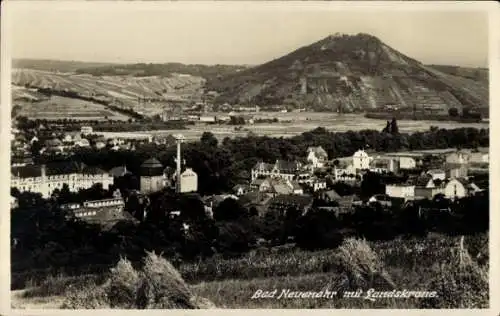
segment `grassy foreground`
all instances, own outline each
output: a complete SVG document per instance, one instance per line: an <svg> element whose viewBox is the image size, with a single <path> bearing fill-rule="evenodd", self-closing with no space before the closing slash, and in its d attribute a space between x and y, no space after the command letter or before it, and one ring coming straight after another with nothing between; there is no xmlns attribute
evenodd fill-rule
<svg viewBox="0 0 500 316"><path fill-rule="evenodd" d="M488 265L477 258L487 257L487 246L469 246L461 247L459 238L438 236L425 239L400 240L378 243L370 243L363 240L347 239L339 249L310 252L293 249L278 249L253 251L241 258L233 259L214 258L204 262L181 265L177 271L164 259L154 254L147 254L142 269L135 270L129 262L123 259L108 273L75 277L58 276L49 278L39 286L14 292L12 296L13 308L175 308L403 308L488 308ZM436 291L437 298L378 298L373 301L366 299L366 291L371 288L378 291L405 290ZM290 298L280 297L281 291L328 291L337 295L319 298ZM258 290L278 292L273 298L251 298ZM346 292L362 289L364 293L359 297L344 297Z"/></svg>

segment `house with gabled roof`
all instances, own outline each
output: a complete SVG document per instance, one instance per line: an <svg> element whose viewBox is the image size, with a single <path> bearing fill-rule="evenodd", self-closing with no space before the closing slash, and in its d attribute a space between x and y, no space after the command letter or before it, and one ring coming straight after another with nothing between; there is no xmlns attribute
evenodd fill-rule
<svg viewBox="0 0 500 316"><path fill-rule="evenodd" d="M465 178L453 178L448 181L445 185L444 191L444 195L448 198L453 199L461 198L473 195L482 191L477 185Z"/></svg>
<svg viewBox="0 0 500 316"><path fill-rule="evenodd" d="M320 146L317 147L309 147L307 151L308 152L307 157L307 161L311 164L313 168L323 168L328 160L328 155L326 151Z"/></svg>
<svg viewBox="0 0 500 316"><path fill-rule="evenodd" d="M263 178L269 176L275 178L281 178L285 179L292 180L301 169L302 165L301 163L294 161L276 160L275 164L271 164L263 162L258 162L254 167L251 172L252 181L258 178Z"/></svg>
<svg viewBox="0 0 500 316"><path fill-rule="evenodd" d="M425 174L420 176L415 179L409 180L409 184L410 183L415 185L414 194L415 198L425 198L432 199L435 195L439 194L443 194L445 186L444 187L445 182L440 179L433 179L432 175Z"/></svg>

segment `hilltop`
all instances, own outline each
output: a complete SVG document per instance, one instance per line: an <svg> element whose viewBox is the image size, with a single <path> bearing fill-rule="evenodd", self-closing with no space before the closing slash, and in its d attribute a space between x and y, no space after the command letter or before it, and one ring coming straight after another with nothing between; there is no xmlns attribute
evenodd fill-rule
<svg viewBox="0 0 500 316"><path fill-rule="evenodd" d="M113 65L112 63L95 62L73 61L54 60L44 59L12 59L12 68L16 69L17 68L37 70L41 71L60 72L73 72L77 70L82 68L101 67Z"/></svg>
<svg viewBox="0 0 500 316"><path fill-rule="evenodd" d="M483 75L480 81L451 71L452 68L427 66L416 60L405 55L384 43L378 38L368 34L346 35L335 34L307 46L302 47L286 55L256 67L207 81L207 90L214 90L220 93L217 103L256 103L263 106L285 104L291 107L307 107L317 110L338 111L372 110L392 106L407 108L430 106L446 112L449 107L456 107L460 110L465 107L488 108L488 93L487 76Z"/></svg>

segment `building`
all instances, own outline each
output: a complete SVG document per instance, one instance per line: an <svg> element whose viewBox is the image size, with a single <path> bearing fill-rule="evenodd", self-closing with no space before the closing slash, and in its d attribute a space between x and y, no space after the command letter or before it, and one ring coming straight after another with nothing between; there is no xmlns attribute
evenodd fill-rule
<svg viewBox="0 0 500 316"><path fill-rule="evenodd" d="M324 166L328 160L328 155L326 151L320 146L318 147L309 147L308 150L307 161L311 164L313 168L320 168L324 167Z"/></svg>
<svg viewBox="0 0 500 316"><path fill-rule="evenodd" d="M11 196L10 199L10 208L13 209L17 208L19 206L18 199L15 197Z"/></svg>
<svg viewBox="0 0 500 316"><path fill-rule="evenodd" d="M81 129L81 134L86 135L88 135L93 133L93 128L89 126L82 126Z"/></svg>
<svg viewBox="0 0 500 316"><path fill-rule="evenodd" d="M88 140L84 138L81 139L77 141L75 141L75 145L81 147L89 147L90 145L90 144L89 140Z"/></svg>
<svg viewBox="0 0 500 316"><path fill-rule="evenodd" d="M347 159L345 160L336 160L338 161L334 167L333 172L335 181L343 181L347 182L352 181L356 181L359 174L359 169L357 170L354 166L352 159Z"/></svg>
<svg viewBox="0 0 500 316"><path fill-rule="evenodd" d="M314 178L309 184L314 192L326 189L327 187L327 183L325 179Z"/></svg>
<svg viewBox="0 0 500 316"><path fill-rule="evenodd" d="M469 161L472 163L489 163L489 149L487 148L482 148L484 149L480 149L476 152L471 153L470 156Z"/></svg>
<svg viewBox="0 0 500 316"><path fill-rule="evenodd" d="M468 164L470 159L470 153L465 151L456 151L458 152L453 152L446 155L446 163L451 164Z"/></svg>
<svg viewBox="0 0 500 316"><path fill-rule="evenodd" d="M114 178L119 178L131 174L131 172L127 170L126 166L124 165L125 166L120 166L112 168L109 172L110 176L111 176Z"/></svg>
<svg viewBox="0 0 500 316"><path fill-rule="evenodd" d="M421 176L414 180L415 190L415 194L414 194L416 198L424 198L431 199L438 194L444 194L444 188L445 183L439 179L433 179L431 175L426 174Z"/></svg>
<svg viewBox="0 0 500 316"><path fill-rule="evenodd" d="M160 191L165 187L164 167L162 165L156 158L150 158L143 163L140 168L140 189L141 193L148 194Z"/></svg>
<svg viewBox="0 0 500 316"><path fill-rule="evenodd" d="M369 166L370 164L370 170L371 172L382 173L387 173L391 172L396 173L399 171L399 161L395 159L382 157L378 157L371 160Z"/></svg>
<svg viewBox="0 0 500 316"><path fill-rule="evenodd" d="M395 198L413 198L415 195L415 185L411 184L387 184L386 187L385 194L389 196Z"/></svg>
<svg viewBox="0 0 500 316"><path fill-rule="evenodd" d="M275 177L291 180L293 180L297 173L300 173L302 165L298 162L294 162L278 160L273 164L262 162L257 163L251 171L251 177L252 181L258 178L272 177L277 178Z"/></svg>
<svg viewBox="0 0 500 316"><path fill-rule="evenodd" d="M464 178L453 178L448 181L445 186L444 190L444 194L447 198L454 199L466 197L477 193L482 191L478 186Z"/></svg>
<svg viewBox="0 0 500 316"><path fill-rule="evenodd" d="M440 179L438 180L444 181L446 178L446 173L444 170L438 169L432 169L425 172L429 175L433 177L432 178L433 180Z"/></svg>
<svg viewBox="0 0 500 316"><path fill-rule="evenodd" d="M468 176L468 172L469 170L467 165L461 164L448 164L445 166L446 178L464 178Z"/></svg>
<svg viewBox="0 0 500 316"><path fill-rule="evenodd" d="M297 209L301 214L305 214L312 207L314 199L311 195L277 195L270 199L268 203L268 210L276 212L281 215L286 215L286 212L291 209Z"/></svg>
<svg viewBox="0 0 500 316"><path fill-rule="evenodd" d="M191 168L187 168L182 174L181 172L180 181L180 192L183 193L192 192L196 192L197 190L198 180L197 175Z"/></svg>
<svg viewBox="0 0 500 316"><path fill-rule="evenodd" d="M71 211L71 212L75 217L88 222L95 223L103 223L119 221L124 219L125 217L124 211L125 203L121 196L119 189L113 194L113 198L97 200L87 201L81 203L74 203L62 205L61 208Z"/></svg>
<svg viewBox="0 0 500 316"><path fill-rule="evenodd" d="M241 196L249 192L249 186L247 185L238 184L233 187L233 191L237 196Z"/></svg>
<svg viewBox="0 0 500 316"><path fill-rule="evenodd" d="M413 157L406 156L402 156L400 157L399 158L399 165L400 169L413 169L417 167L417 159Z"/></svg>
<svg viewBox="0 0 500 316"><path fill-rule="evenodd" d="M290 180L282 178L278 178L268 177L262 181L259 187L259 192L265 193L269 193L275 195L281 194L284 195L289 195L294 193L294 186Z"/></svg>
<svg viewBox="0 0 500 316"><path fill-rule="evenodd" d="M107 172L95 167L89 167L82 163L72 162L59 162L57 163L51 163L44 165L29 165L21 167L15 167L11 168L11 188L17 188L21 193L25 191L39 193L45 198L49 198L56 189L61 190L66 183L71 192L77 192L81 189L87 189L98 183L102 183L103 189L107 190L114 180Z"/></svg>
<svg viewBox="0 0 500 316"><path fill-rule="evenodd" d="M216 117L214 116L200 116L199 120L200 122L209 123L215 123L216 121Z"/></svg>
<svg viewBox="0 0 500 316"><path fill-rule="evenodd" d="M373 159L363 150L358 150L353 154L352 161L354 169L359 170L365 170L370 168L370 163Z"/></svg>

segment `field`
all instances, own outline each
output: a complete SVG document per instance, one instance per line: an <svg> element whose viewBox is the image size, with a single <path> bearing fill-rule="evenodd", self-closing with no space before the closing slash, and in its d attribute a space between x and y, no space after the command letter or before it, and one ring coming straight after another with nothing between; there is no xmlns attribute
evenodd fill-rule
<svg viewBox="0 0 500 316"><path fill-rule="evenodd" d="M19 110L16 114L35 119L41 119L56 120L61 119L90 120L104 120L108 119L117 120L128 120L129 117L119 113L108 110L105 106L87 101L64 97L53 96L45 100L36 103L16 102L14 104L19 105Z"/></svg>
<svg viewBox="0 0 500 316"><path fill-rule="evenodd" d="M72 73L60 73L27 69L14 69L12 75L12 85L20 87L43 88L58 91L72 91L84 96L91 96L100 97L112 101L114 104L129 108L132 107L144 111L144 103L138 104L138 98L148 99L152 102L158 102L157 107L161 109L166 105L160 103L172 100L188 100L200 94L200 90L206 80L204 78L180 74L172 74L168 77L159 77L155 76L145 77L119 76L94 76L85 74L79 75ZM24 93L31 94L32 92L24 91Z"/></svg>
<svg viewBox="0 0 500 316"><path fill-rule="evenodd" d="M182 264L178 270L194 295L207 299L219 308L445 308L484 308L488 306L488 264L476 258L488 258L487 235L465 237L464 248L460 247L460 237L447 237L439 235L432 235L424 239L395 240L386 242L371 242L349 239L338 249L309 252L293 248L279 248L255 250L240 258L231 259L213 258L203 262ZM12 303L14 308L60 308L65 301L64 297L76 290L81 294L93 284L102 284L106 279L105 273L100 275L87 275L76 277L54 276L40 284L12 292ZM346 290L354 291L358 289L412 291L436 291L438 297L431 299L403 298L381 298L374 301L365 299L367 292L358 298L348 298L341 295L328 298L285 298L279 299L251 298L258 289L271 291L276 289L279 294L282 290L299 291L334 291L341 293Z"/></svg>
<svg viewBox="0 0 500 316"><path fill-rule="evenodd" d="M242 126L241 130L236 130L234 126L224 125L209 125L201 123L191 126L191 125L185 130L160 130L148 132L152 135L162 135L180 133L184 135L188 140L198 140L204 132L210 131L220 140L226 137L245 137L250 132L259 135L266 135L270 137L291 137L314 129L318 127L323 127L329 130L337 132L354 131L366 129L382 130L385 126L385 120L369 119L359 114L347 114L340 116L334 113L266 113L264 112L255 114L255 118L272 118L276 117L282 122L276 123L262 123ZM398 122L399 131L410 133L420 131L428 131L432 125L441 128L450 129L463 127L484 128L489 128L488 122L480 123L466 123L403 120ZM218 115L221 113L213 113L212 115ZM124 136L128 133L120 133ZM352 124L355 120L356 124Z"/></svg>

